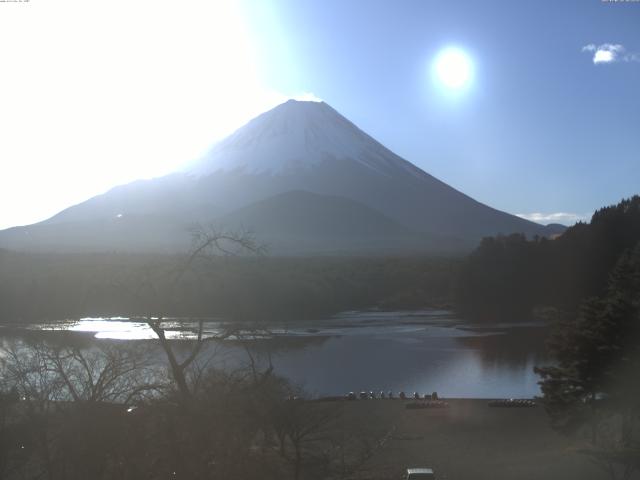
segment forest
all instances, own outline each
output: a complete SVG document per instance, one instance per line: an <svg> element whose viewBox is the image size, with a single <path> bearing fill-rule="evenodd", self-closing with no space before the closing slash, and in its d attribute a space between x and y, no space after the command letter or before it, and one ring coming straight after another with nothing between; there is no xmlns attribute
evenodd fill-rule
<svg viewBox="0 0 640 480"><path fill-rule="evenodd" d="M602 208L594 213L590 223L578 223L554 239L538 237L530 239L518 234L485 238L477 249L462 263L456 285L455 301L458 310L467 317L482 321L508 320L513 321L528 320L535 316L542 319L550 309L573 313L584 299L604 294L610 274L616 263L627 250L631 249L640 242L640 196L634 196L615 205Z"/></svg>
<svg viewBox="0 0 640 480"><path fill-rule="evenodd" d="M198 259L187 274L174 281L174 273L188 255L140 255L117 253L91 254L41 254L0 251L0 323L20 323L94 316L143 316L159 308L158 301L171 298L170 305L162 305L164 314L180 317L206 317L219 316L245 322L323 318L341 311L367 308L396 309L420 308L426 306L449 307L459 259L442 257L324 257L302 258L271 257L266 255L216 256Z"/></svg>

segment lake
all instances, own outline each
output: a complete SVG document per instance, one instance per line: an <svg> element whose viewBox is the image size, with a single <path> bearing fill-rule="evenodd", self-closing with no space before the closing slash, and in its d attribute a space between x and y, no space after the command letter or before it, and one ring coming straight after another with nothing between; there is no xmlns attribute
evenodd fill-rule
<svg viewBox="0 0 640 480"><path fill-rule="evenodd" d="M217 350L216 363L220 368L233 368L248 363L247 349L263 366L270 359L276 371L315 395L342 395L351 391L397 391L428 393L437 391L440 396L468 398L513 398L532 397L540 393L533 367L547 363L544 348L546 328L539 324L525 323L477 325L464 322L450 312L441 310L421 310L417 311L389 312L369 311L343 313L321 321L268 325L268 334L242 342L231 340L211 343L210 351ZM4 327L4 336L38 329L45 336L68 331L99 341L152 341L154 334L145 323L125 318L85 318L79 320ZM177 341L193 338L193 322L175 319L166 323L169 328L167 336ZM225 323L218 320L205 321L205 335L214 335L225 329Z"/></svg>

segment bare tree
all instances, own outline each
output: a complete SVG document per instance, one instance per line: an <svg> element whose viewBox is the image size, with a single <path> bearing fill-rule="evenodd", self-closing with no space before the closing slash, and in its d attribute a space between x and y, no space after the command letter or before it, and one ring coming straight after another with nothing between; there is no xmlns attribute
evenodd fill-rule
<svg viewBox="0 0 640 480"><path fill-rule="evenodd" d="M23 445L21 437L23 424L17 419L17 406L19 403L19 396L16 388L9 385L4 379L0 379L0 478L7 478L14 472L20 468L23 460L20 450Z"/></svg>
<svg viewBox="0 0 640 480"><path fill-rule="evenodd" d="M169 288L162 297L154 283L150 282L143 287L152 295L151 309L156 310L155 314L147 315L145 321L156 335L168 361L171 374L182 402L186 402L192 397L199 382L189 382L189 371L205 346L215 340L220 341L239 334L239 328L226 328L214 333L204 333L205 321L201 318L196 320L195 338L190 341L190 351L181 358L177 355L170 340L167 336L167 330L165 326L166 312L171 310L171 302L175 301L179 284L188 273L200 277L207 274L197 267L211 267L211 259L216 256L231 256L241 254L261 255L264 251L264 247L258 244L250 232L232 232L197 226L192 229L192 250L170 274ZM198 369L202 373L202 368Z"/></svg>
<svg viewBox="0 0 640 480"><path fill-rule="evenodd" d="M51 479L109 478L114 463L123 464L122 459L128 454L124 448L127 438L126 406L132 402L139 402L163 390L164 386L146 351L138 345L77 345L68 337L64 343L39 341L31 342L17 341L4 348L2 376L4 382L13 386L20 401L12 413L11 424L22 427L19 431L14 428L11 439L12 444L18 443L19 450L13 452L12 459L23 457L27 461L28 478L44 477Z"/></svg>
<svg viewBox="0 0 640 480"><path fill-rule="evenodd" d="M321 445L327 442L340 412L335 405L324 404L317 402L311 402L298 398L291 398L281 404L280 411L274 417L276 434L280 442L279 447L280 455L291 465L294 480L300 479L304 463L313 460L324 462L323 456L317 453L322 451Z"/></svg>
<svg viewBox="0 0 640 480"><path fill-rule="evenodd" d="M119 403L125 405L165 388L153 366L148 352L136 345L118 345L98 344L84 349L76 345L54 345L39 341L29 345L23 344L15 344L4 350L5 362L4 374L6 379L14 385L25 400L29 400L29 404L45 412L52 402L102 402Z"/></svg>

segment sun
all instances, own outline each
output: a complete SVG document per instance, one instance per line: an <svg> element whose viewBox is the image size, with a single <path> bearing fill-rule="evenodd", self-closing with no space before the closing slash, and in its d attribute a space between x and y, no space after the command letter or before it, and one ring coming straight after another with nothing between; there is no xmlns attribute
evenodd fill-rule
<svg viewBox="0 0 640 480"><path fill-rule="evenodd" d="M463 51L457 48L447 48L439 52L434 62L434 71L437 81L446 88L452 90L461 90L470 84L473 74L473 65L468 55Z"/></svg>

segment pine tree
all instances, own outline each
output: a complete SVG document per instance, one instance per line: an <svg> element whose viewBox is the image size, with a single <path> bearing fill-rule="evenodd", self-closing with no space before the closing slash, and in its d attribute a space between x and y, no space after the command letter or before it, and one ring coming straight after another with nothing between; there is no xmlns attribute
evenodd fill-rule
<svg viewBox="0 0 640 480"><path fill-rule="evenodd" d="M543 394L543 402L550 416L553 427L565 433L584 438L588 443L582 450L608 471L612 478L627 478L640 467L640 444L638 438L640 406L640 383L637 378L640 371L640 242L635 248L622 254L610 275L605 294L600 298L594 298L584 302L576 318L566 317L558 322L549 342L550 352L556 360L556 365L535 369L542 379L540 383Z"/></svg>

